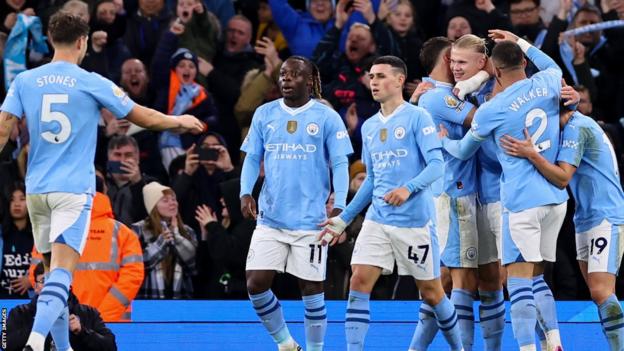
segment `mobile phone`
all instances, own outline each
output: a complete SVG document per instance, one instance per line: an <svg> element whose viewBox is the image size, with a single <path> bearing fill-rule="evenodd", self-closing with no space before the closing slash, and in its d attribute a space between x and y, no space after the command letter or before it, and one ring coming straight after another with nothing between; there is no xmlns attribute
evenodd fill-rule
<svg viewBox="0 0 624 351"><path fill-rule="evenodd" d="M198 156L200 161L214 161L218 160L219 156L219 150L212 148L200 148L198 152Z"/></svg>
<svg viewBox="0 0 624 351"><path fill-rule="evenodd" d="M122 163L121 161L108 161L107 164L107 169L109 173L114 174L127 174L128 172L124 170L121 169Z"/></svg>

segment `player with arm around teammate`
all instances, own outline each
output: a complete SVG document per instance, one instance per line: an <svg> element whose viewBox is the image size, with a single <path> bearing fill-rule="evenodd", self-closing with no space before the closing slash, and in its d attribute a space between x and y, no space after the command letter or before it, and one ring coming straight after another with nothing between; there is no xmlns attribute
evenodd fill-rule
<svg viewBox="0 0 624 351"><path fill-rule="evenodd" d="M51 63L19 74L14 80L0 109L0 150L6 144L8 136L18 119L26 118L30 137L30 152L26 178L27 200L36 248L44 255L44 264L50 271L37 303L37 313L25 350L41 351L48 332L52 333L57 349L62 350L70 349L69 343L67 299L73 271L84 247L88 231L92 199L95 191L95 171L93 165L100 108L105 107L119 118L125 118L138 125L151 129L201 132L204 127L200 121L189 115L174 117L134 104L121 89L111 82L97 74L84 71L78 65L86 54L89 29L88 24L77 16L64 12L59 12L50 19L49 34L55 53Z"/></svg>
<svg viewBox="0 0 624 351"><path fill-rule="evenodd" d="M530 135L525 131L526 140L517 139L510 136L504 136L500 143L509 155L525 158L535 166L541 174L557 187L564 188L569 185L576 203L574 218L576 233L577 258L584 278L589 287L592 298L597 306L602 327L611 351L620 351L624 349L624 319L621 306L615 294L615 281L624 251L624 242L622 236L624 232L624 196L619 179L617 159L612 145L607 135L595 121L577 111L561 109L560 125L562 130L562 138L556 163L550 162L536 151L530 140Z"/></svg>
<svg viewBox="0 0 624 351"><path fill-rule="evenodd" d="M525 127L529 128L536 146L545 157L552 161L556 158L559 135L558 117L561 86L561 71L551 58L510 32L494 30L490 33L497 43L491 57L495 77L502 88L501 92L480 107L475 115L470 132L460 141L443 138L443 146L450 153L460 158L466 158L474 154L484 140L493 137L498 146L497 157L501 164L503 172L501 180L501 202L504 208L503 217L503 264L507 266L508 274L507 282L510 293L512 326L521 351L535 349L534 335L538 304L542 318L546 314L556 319L554 300L547 300L533 293L533 276L541 273L544 261L555 261L556 241L565 213L567 193L551 184L527 161L508 156L500 148L500 137L506 134L519 137ZM530 78L526 78L524 53L541 70ZM558 330L554 330L546 337L552 340L559 340Z"/></svg>
<svg viewBox="0 0 624 351"><path fill-rule="evenodd" d="M287 272L299 278L299 284L305 307L306 350L315 351L323 349L327 321L323 290L326 270L327 249L317 240L318 224L326 220L325 203L330 194L330 168L333 176L332 182L335 195L335 203L332 215L337 215L345 207L349 181L347 156L353 152L346 128L339 115L333 110L318 101L320 97L320 77L317 67L306 58L294 56L287 59L281 67L278 81L283 98L262 105L255 112L249 133L240 149L246 153L241 176L241 211L246 218L257 218L258 224L253 234L246 263L247 287L250 299L257 314L280 350L301 350L288 331L279 302L270 289L276 272ZM259 173L260 159L264 160L265 180L260 196L258 214L251 193Z"/></svg>
<svg viewBox="0 0 624 351"><path fill-rule="evenodd" d="M333 243L346 226L365 206L372 202L354 248L351 264L353 270L350 285L345 327L348 351L362 351L370 319L369 299L373 287L380 275L391 273L396 262L400 274L413 276L424 300L433 307L433 312L452 350L462 350L461 339L455 308L444 293L440 280L440 253L435 227L435 212L430 185L443 174L443 160L432 119L426 111L403 100L402 91L406 76L406 67L402 60L393 56L384 56L375 60L369 74L373 98L381 104L381 110L365 122L362 128L363 142L362 158L367 169L367 177L352 201L342 214L329 219L322 234L326 241L328 235L333 236Z"/></svg>

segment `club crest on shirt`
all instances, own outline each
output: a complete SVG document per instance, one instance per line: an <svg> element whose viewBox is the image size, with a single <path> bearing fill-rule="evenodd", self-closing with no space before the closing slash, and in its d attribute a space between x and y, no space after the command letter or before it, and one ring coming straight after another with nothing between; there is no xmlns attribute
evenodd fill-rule
<svg viewBox="0 0 624 351"><path fill-rule="evenodd" d="M457 108L460 104L458 100L454 97L450 95L448 95L444 97L444 100L446 104L449 108Z"/></svg>
<svg viewBox="0 0 624 351"><path fill-rule="evenodd" d="M320 129L318 125L315 123L309 123L306 128L307 133L312 136L317 135Z"/></svg>
<svg viewBox="0 0 624 351"><path fill-rule="evenodd" d="M400 140L404 138L406 134L406 131L404 127L400 126L394 129L394 137L398 140Z"/></svg>
<svg viewBox="0 0 624 351"><path fill-rule="evenodd" d="M387 139L388 134L388 130L386 128L382 128L379 135L380 139L381 142L385 142Z"/></svg>
<svg viewBox="0 0 624 351"><path fill-rule="evenodd" d="M291 120L287 122L287 128L286 128L288 133L292 134L296 132L297 128L297 121L293 120Z"/></svg>

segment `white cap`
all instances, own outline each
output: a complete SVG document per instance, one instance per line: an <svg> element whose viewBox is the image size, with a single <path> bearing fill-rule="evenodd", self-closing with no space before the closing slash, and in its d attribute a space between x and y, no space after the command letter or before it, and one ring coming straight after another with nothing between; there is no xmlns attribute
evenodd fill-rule
<svg viewBox="0 0 624 351"><path fill-rule="evenodd" d="M144 200L144 204L148 214L150 214L156 205L164 195L164 191L169 191L173 192L174 191L170 188L162 185L157 182L151 182L143 187L142 191Z"/></svg>

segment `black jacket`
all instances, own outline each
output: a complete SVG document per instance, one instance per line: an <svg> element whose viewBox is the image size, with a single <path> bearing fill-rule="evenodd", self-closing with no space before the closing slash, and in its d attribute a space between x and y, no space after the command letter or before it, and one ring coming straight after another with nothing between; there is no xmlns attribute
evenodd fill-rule
<svg viewBox="0 0 624 351"><path fill-rule="evenodd" d="M80 304L75 296L71 292L68 302L69 314L74 314L80 318L82 329L80 333L76 334L70 332L70 345L76 351L116 351L117 347L114 334L106 326L97 310L91 306ZM21 351L26 343L33 325L37 307L36 305L37 295L29 303L17 306L11 310L8 316L6 329L7 333L7 351ZM50 350L52 339L50 334L46 339L44 351Z"/></svg>

